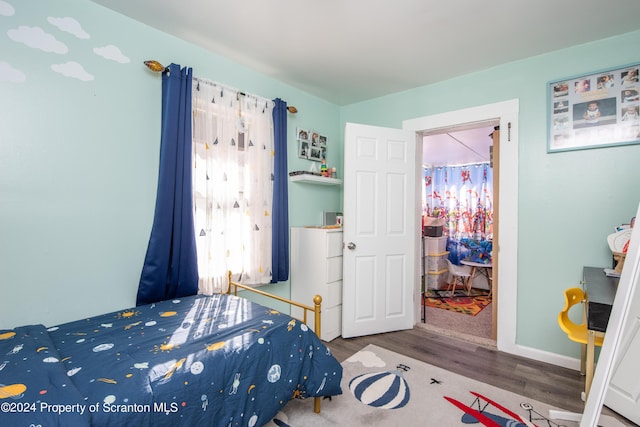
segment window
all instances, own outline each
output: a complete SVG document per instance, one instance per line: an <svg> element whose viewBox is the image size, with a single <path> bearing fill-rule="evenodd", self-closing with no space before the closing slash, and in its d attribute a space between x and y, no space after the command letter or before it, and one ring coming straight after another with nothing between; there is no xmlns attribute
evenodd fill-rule
<svg viewBox="0 0 640 427"><path fill-rule="evenodd" d="M234 90L215 83L194 79L193 92L193 159L194 217L200 281L199 292L207 294L226 291L226 273L231 270L242 283L253 285L269 283L271 279L271 245L272 231L271 214L273 199L273 121L272 116L273 102L253 96L241 94Z"/></svg>

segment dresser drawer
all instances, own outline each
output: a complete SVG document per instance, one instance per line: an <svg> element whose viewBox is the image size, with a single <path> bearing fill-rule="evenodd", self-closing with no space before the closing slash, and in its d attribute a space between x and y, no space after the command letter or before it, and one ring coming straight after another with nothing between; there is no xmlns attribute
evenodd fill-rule
<svg viewBox="0 0 640 427"><path fill-rule="evenodd" d="M328 232L326 235L326 256L329 257L341 256L343 251L343 234L340 230L339 232Z"/></svg>
<svg viewBox="0 0 640 427"><path fill-rule="evenodd" d="M323 297L322 306L328 308L334 307L341 304L342 300L342 280L326 284L325 289L321 296Z"/></svg>
<svg viewBox="0 0 640 427"><path fill-rule="evenodd" d="M330 341L341 335L342 319L341 317L342 313L342 306L341 305L334 307L323 310L322 316L321 335L321 339L325 341Z"/></svg>
<svg viewBox="0 0 640 427"><path fill-rule="evenodd" d="M342 279L343 269L343 259L340 255L339 257L329 258L326 261L326 266L327 270L326 277L326 282L328 283L337 281Z"/></svg>

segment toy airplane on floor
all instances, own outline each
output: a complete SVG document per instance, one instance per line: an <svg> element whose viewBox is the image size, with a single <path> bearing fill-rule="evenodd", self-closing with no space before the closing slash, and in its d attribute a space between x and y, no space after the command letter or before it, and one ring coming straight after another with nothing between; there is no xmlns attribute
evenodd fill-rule
<svg viewBox="0 0 640 427"><path fill-rule="evenodd" d="M487 427L537 427L537 425L528 420L526 420L514 412L492 400L476 392L469 392L476 397L470 407L451 397L444 396L444 398L455 406L462 410L464 414L461 421L465 424L475 424L479 423ZM548 427L559 427L559 425L535 412L530 404L525 403L521 403L521 407L529 413L529 418L538 421L543 421ZM505 414L505 416L487 412L487 408L491 406ZM478 409L471 408L475 405Z"/></svg>

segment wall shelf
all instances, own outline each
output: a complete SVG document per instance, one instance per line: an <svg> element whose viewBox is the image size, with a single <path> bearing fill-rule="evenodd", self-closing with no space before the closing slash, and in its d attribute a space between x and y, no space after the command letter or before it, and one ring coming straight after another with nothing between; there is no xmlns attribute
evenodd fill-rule
<svg viewBox="0 0 640 427"><path fill-rule="evenodd" d="M297 182L313 184L322 185L340 185L344 182L341 179L324 177L320 176L305 174L300 175L296 175L290 176L290 182Z"/></svg>

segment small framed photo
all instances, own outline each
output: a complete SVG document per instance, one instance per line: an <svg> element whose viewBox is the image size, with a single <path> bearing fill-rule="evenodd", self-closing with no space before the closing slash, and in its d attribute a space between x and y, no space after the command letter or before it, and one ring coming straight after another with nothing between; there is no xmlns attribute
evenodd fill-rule
<svg viewBox="0 0 640 427"><path fill-rule="evenodd" d="M311 131L307 129L297 128L296 133L296 138L298 145L298 158L308 159L309 157L310 139L310 135Z"/></svg>
<svg viewBox="0 0 640 427"><path fill-rule="evenodd" d="M299 140L298 143L298 157L301 158L308 159L309 157L309 142L307 141Z"/></svg>
<svg viewBox="0 0 640 427"><path fill-rule="evenodd" d="M640 64L632 64L626 66L549 82L547 90L547 120L548 124L547 145L548 153L640 143L640 85L639 78Z"/></svg>
<svg viewBox="0 0 640 427"><path fill-rule="evenodd" d="M297 129L297 135L296 139L299 141L304 141L309 142L309 135L310 131L306 129L298 128Z"/></svg>
<svg viewBox="0 0 640 427"><path fill-rule="evenodd" d="M320 145L320 135L319 133L315 131L311 131L311 146L314 147L319 147Z"/></svg>
<svg viewBox="0 0 640 427"><path fill-rule="evenodd" d="M310 148L309 154L308 158L311 160L320 162L323 159L322 154L323 153L321 148L319 147L314 147L313 144Z"/></svg>

